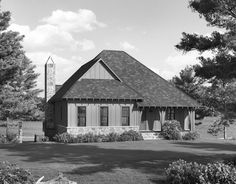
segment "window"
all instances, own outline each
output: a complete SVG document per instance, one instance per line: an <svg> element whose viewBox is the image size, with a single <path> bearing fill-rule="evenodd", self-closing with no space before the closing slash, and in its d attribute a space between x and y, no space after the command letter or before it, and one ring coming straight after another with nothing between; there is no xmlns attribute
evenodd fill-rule
<svg viewBox="0 0 236 184"><path fill-rule="evenodd" d="M129 126L130 124L130 108L128 107L122 107L122 116L121 114L122 118L121 116L122 122L122 126Z"/></svg>
<svg viewBox="0 0 236 184"><path fill-rule="evenodd" d="M108 126L108 107L100 107L100 125L103 126Z"/></svg>
<svg viewBox="0 0 236 184"><path fill-rule="evenodd" d="M175 108L167 108L167 120L174 120L175 118Z"/></svg>
<svg viewBox="0 0 236 184"><path fill-rule="evenodd" d="M79 106L78 109L78 126L86 126L86 107L82 106Z"/></svg>

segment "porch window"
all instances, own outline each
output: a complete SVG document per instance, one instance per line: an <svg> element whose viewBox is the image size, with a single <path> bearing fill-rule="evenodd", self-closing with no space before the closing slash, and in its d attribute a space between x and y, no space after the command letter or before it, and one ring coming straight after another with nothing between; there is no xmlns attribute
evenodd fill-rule
<svg viewBox="0 0 236 184"><path fill-rule="evenodd" d="M121 114L122 118L121 117L122 120L122 126L129 126L130 124L130 108L128 107L122 107L122 116Z"/></svg>
<svg viewBox="0 0 236 184"><path fill-rule="evenodd" d="M100 125L103 126L108 126L108 107L100 107Z"/></svg>
<svg viewBox="0 0 236 184"><path fill-rule="evenodd" d="M84 106L79 106L78 109L78 126L86 126L86 107Z"/></svg>
<svg viewBox="0 0 236 184"><path fill-rule="evenodd" d="M175 108L167 108L167 120L175 120Z"/></svg>

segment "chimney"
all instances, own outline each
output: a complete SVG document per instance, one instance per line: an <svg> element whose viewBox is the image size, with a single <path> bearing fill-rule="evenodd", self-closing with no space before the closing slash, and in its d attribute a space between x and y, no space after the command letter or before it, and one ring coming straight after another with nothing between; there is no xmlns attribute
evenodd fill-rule
<svg viewBox="0 0 236 184"><path fill-rule="evenodd" d="M55 93L55 87L56 89L55 80L55 64L51 56L50 55L46 62L45 67L45 97L46 103Z"/></svg>

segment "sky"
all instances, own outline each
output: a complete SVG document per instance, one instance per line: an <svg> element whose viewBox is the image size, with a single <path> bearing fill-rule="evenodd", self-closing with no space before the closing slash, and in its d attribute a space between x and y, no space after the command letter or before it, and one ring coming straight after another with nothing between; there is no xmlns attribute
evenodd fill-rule
<svg viewBox="0 0 236 184"><path fill-rule="evenodd" d="M91 60L104 49L113 50L123 50L164 78L169 79L178 74L185 66L195 64L199 62L196 58L199 55L195 51L185 54L175 48L175 45L179 43L182 36L182 32L193 33L197 33L205 35L209 34L215 29L207 26L207 22L199 17L199 15L188 8L188 0L39 0L1 0L1 11L9 11L13 14L9 30L17 31L26 36L22 44L27 55L36 66L36 72L40 74L37 80L38 88L44 89L44 65L50 55L56 64L56 84L62 84L83 64Z"/></svg>

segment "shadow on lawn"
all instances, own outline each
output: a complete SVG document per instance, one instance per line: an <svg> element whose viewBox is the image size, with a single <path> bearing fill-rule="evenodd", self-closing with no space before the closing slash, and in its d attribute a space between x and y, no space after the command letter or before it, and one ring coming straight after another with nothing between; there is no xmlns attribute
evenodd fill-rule
<svg viewBox="0 0 236 184"><path fill-rule="evenodd" d="M205 163L225 156L225 154L214 153L210 154L197 154L194 150L191 152L185 152L180 149L178 151L172 150L148 150L136 148L137 149L131 149L123 142L124 147L122 147L122 143L109 144L113 146L103 147L103 144L107 144L109 143L95 144L79 144L75 145L63 144L45 144L23 143L25 144L11 145L1 145L0 150L7 150L8 156L17 157L22 157L24 162L38 162L47 164L50 163L73 164L79 166L67 172L67 174L87 175L99 172L112 172L118 168L123 168L139 170L140 172L154 175L155 179L150 180L155 183L160 183L160 180L163 179L164 168L168 167L170 163L178 159L183 159L187 161L195 161ZM228 151L233 149L231 144L203 143L172 142L173 146L175 146L174 144L200 149L211 148ZM120 145L117 149L116 145ZM158 146L157 142L156 146Z"/></svg>
<svg viewBox="0 0 236 184"><path fill-rule="evenodd" d="M220 142L189 142L174 142L171 144L180 145L178 146L182 147L190 148L199 149L197 150L202 149L213 151L236 151L236 141L232 142L233 141L229 142L225 141L225 142L221 140Z"/></svg>

